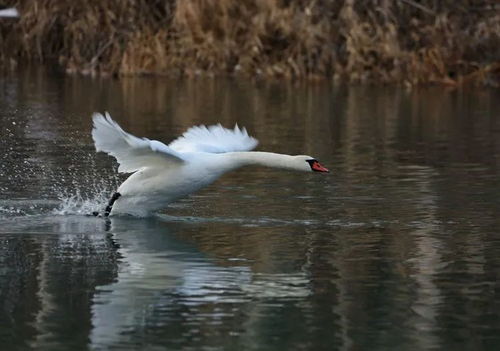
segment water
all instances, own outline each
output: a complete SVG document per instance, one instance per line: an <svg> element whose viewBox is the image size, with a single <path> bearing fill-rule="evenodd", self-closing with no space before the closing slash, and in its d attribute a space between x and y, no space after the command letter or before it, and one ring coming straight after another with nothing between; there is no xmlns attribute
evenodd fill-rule
<svg viewBox="0 0 500 351"><path fill-rule="evenodd" d="M116 80L64 77L44 71L23 70L0 79L0 342L2 349L71 350L143 349L152 350L369 350L492 349L500 348L500 217L500 93L496 90L461 91L433 88L409 91L386 87L336 87L323 82L310 84L221 80L178 81L148 78ZM226 175L213 185L150 219L113 218L108 221L84 215L103 206L123 177L116 174L116 165L110 157L95 153L90 136L90 113L106 110L133 134L169 141L193 124L218 122L231 127L236 121L260 140L259 150L313 155L332 171L330 175L293 173L261 168L248 168Z"/></svg>

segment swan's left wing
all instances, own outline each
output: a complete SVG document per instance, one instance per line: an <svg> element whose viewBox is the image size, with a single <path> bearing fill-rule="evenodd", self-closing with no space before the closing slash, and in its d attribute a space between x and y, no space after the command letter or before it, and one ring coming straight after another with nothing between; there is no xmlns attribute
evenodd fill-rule
<svg viewBox="0 0 500 351"><path fill-rule="evenodd" d="M105 116L99 113L93 113L93 125L92 136L95 144L96 150L105 152L115 157L119 164L118 171L127 173L134 172L143 168L156 168L177 166L184 162L183 156L159 141L136 137L126 132L113 120L107 112Z"/></svg>
<svg viewBox="0 0 500 351"><path fill-rule="evenodd" d="M184 134L169 144L168 147L178 152L196 152L221 153L239 151L248 151L254 149L258 143L257 139L249 136L245 128L240 129L237 125L232 129L223 128L219 123L218 125L206 126L202 125L189 128Z"/></svg>

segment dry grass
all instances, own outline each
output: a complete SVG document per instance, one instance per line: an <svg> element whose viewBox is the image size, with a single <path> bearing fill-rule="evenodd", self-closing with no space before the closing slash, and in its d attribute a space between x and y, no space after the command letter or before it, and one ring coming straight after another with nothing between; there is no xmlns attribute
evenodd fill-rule
<svg viewBox="0 0 500 351"><path fill-rule="evenodd" d="M296 77L331 77L352 82L400 82L410 85L433 83L456 85L465 84L485 84L498 85L500 81L500 4L494 0L435 1L431 0L337 0L216 0L107 0L26 0L15 2L23 16L17 21L3 20L0 26L3 64L22 61L40 61L55 60L70 73L123 75L134 74L174 74L191 76L201 74L239 74L247 76Z"/></svg>

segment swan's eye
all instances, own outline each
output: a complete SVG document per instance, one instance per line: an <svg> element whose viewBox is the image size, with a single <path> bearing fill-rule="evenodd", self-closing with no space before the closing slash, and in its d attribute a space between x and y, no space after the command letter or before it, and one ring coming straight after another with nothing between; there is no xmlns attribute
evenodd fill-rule
<svg viewBox="0 0 500 351"><path fill-rule="evenodd" d="M308 162L312 170L312 171L319 172L329 172L329 170L320 164L317 160L313 159L309 160L306 160L306 162Z"/></svg>

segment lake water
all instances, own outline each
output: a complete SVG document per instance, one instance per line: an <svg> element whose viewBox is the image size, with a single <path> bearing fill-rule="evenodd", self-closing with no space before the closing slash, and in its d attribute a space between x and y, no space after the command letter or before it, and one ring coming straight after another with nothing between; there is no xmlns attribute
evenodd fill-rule
<svg viewBox="0 0 500 351"><path fill-rule="evenodd" d="M392 87L341 87L322 82L298 83L203 79L189 81L146 78L117 80L59 76L45 71L27 70L0 78L0 343L2 350L363 350L492 350L500 347L500 90L432 88L409 90ZM151 219L86 217L86 213L102 208L123 177L116 174L116 164L110 156L95 153L90 134L91 112L108 111L129 132L169 142L191 125L218 123L232 127L236 121L260 141L258 150L313 155L332 171L329 175L297 173L261 168L245 168L226 175L213 185L175 204Z"/></svg>

